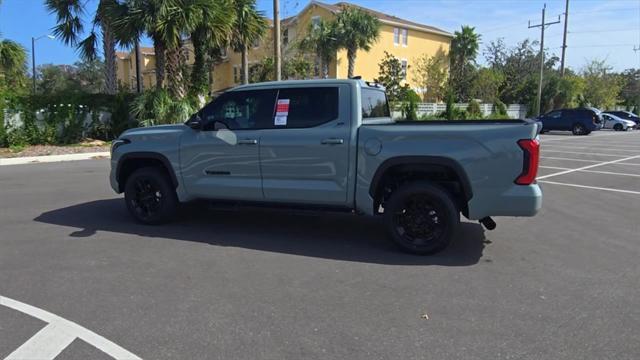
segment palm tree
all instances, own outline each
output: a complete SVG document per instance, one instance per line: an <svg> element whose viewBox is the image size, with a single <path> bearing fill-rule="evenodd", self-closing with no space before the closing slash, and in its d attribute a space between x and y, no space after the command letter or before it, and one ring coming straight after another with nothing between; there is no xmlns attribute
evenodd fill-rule
<svg viewBox="0 0 640 360"><path fill-rule="evenodd" d="M268 26L267 22L263 14L256 9L256 0L234 0L236 15L232 33L231 44L235 51L241 52L242 56L242 83L247 84L249 80L248 49L249 45L262 38Z"/></svg>
<svg viewBox="0 0 640 360"><path fill-rule="evenodd" d="M347 49L348 67L348 77L353 77L355 61L358 50L362 50L369 51L374 42L376 41L379 35L379 30L381 25L378 19L365 11L355 7L349 6L344 6L341 11L336 17L335 21L338 49Z"/></svg>
<svg viewBox="0 0 640 360"><path fill-rule="evenodd" d="M454 38L451 43L450 55L452 63L459 68L471 63L474 63L479 49L479 44L481 36L475 32L475 28L468 26L462 26L460 31L454 31Z"/></svg>
<svg viewBox="0 0 640 360"><path fill-rule="evenodd" d="M8 39L0 40L0 86L4 83L10 86L18 86L23 79L26 72L26 62L27 54L25 49L18 43Z"/></svg>
<svg viewBox="0 0 640 360"><path fill-rule="evenodd" d="M119 42L129 46L145 34L153 40L156 59L156 82L158 88L163 88L165 69L169 93L176 99L185 98L186 92L182 69L184 64L183 47L185 38L195 30L205 16L205 12L212 11L220 6L228 7L231 0L128 0L127 2L111 9L118 17L113 21Z"/></svg>
<svg viewBox="0 0 640 360"><path fill-rule="evenodd" d="M475 63L475 59L478 53L480 40L481 36L475 32L475 28L468 26L462 26L460 31L454 32L454 38L451 43L450 54L451 71L450 82L460 101L468 98L467 94L469 87L470 75L470 67Z"/></svg>
<svg viewBox="0 0 640 360"><path fill-rule="evenodd" d="M217 58L221 52L223 48L227 46L229 42L229 35L232 32L236 14L231 1L224 1L214 0L215 5L209 11L205 11L200 22L190 34L192 44L194 48L194 62L191 74L191 86L194 92L200 94L204 92L208 87L208 82L209 72L206 65L207 57L212 58Z"/></svg>
<svg viewBox="0 0 640 360"><path fill-rule="evenodd" d="M300 42L298 46L302 50L312 52L316 55L320 63L321 75L324 79L328 77L329 65L334 58L338 47L335 26L321 20L320 23L316 25L310 24L306 35Z"/></svg>
<svg viewBox="0 0 640 360"><path fill-rule="evenodd" d="M97 10L93 18L91 30L86 38L82 39L79 38L84 29L84 25L82 21L82 17L85 12L86 1L78 0L45 0L45 5L50 12L56 15L57 19L57 25L52 29L55 36L63 41L66 45L75 46L82 57L88 60L94 60L97 56L97 44L99 37L95 27L101 28L102 49L105 62L105 82L106 92L113 95L117 92L115 47L116 43L112 27L112 19L109 15L108 9L116 4L116 0L100 0Z"/></svg>
<svg viewBox="0 0 640 360"><path fill-rule="evenodd" d="M165 74L165 52L166 46L161 36L156 31L156 26L161 20L161 14L165 12L170 2L163 0L128 0L122 3L119 3L109 8L110 16L114 19L113 26L116 38L121 45L131 48L145 34L149 36L153 42L155 61L156 88L161 90L164 86Z"/></svg>

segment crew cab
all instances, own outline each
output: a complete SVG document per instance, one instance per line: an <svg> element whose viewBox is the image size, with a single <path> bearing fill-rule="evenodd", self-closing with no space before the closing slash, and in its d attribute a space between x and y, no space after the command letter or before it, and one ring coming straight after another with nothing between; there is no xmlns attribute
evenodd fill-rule
<svg viewBox="0 0 640 360"><path fill-rule="evenodd" d="M541 207L542 195L536 181L539 153L539 123L522 120L496 120L400 122L392 121L384 89L377 85L354 79L335 80L325 79L259 83L240 86L224 93L196 113L184 124L144 127L125 131L112 145L110 183L116 193L123 193L128 209L137 221L148 224L159 224L171 220L179 204L198 199L216 201L348 211L362 215L379 217L386 225L391 239L403 249L412 253L429 254L444 249L455 237L461 214L472 220L478 220L490 230L496 226L490 216L534 216Z"/></svg>

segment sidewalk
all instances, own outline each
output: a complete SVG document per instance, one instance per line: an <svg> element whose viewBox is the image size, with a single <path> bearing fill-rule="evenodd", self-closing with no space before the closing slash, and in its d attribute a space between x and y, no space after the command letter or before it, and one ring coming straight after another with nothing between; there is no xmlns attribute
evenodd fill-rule
<svg viewBox="0 0 640 360"><path fill-rule="evenodd" d="M0 166L9 165L29 164L40 163L56 162L69 161L84 160L100 158L110 158L110 152L93 152L91 153L81 153L57 155L33 156L26 157L4 158L0 158Z"/></svg>

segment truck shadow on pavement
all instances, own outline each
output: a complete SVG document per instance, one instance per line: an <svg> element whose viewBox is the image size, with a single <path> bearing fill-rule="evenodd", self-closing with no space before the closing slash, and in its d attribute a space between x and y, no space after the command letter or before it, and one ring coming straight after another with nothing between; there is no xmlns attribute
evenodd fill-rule
<svg viewBox="0 0 640 360"><path fill-rule="evenodd" d="M129 215L121 198L87 202L42 213L33 220L44 223L79 228L68 235L72 237L91 237L100 231L128 234L173 240L198 242L218 246L226 246L313 257L359 262L395 265L422 265L467 266L476 264L481 257L485 244L490 242L485 237L483 228L479 224L463 222L459 234L450 247L439 254L428 256L417 256L400 252L387 238L384 226L378 218L345 214L296 212L292 210L249 209L211 209L201 205L186 205L174 223L156 226L137 224Z"/></svg>

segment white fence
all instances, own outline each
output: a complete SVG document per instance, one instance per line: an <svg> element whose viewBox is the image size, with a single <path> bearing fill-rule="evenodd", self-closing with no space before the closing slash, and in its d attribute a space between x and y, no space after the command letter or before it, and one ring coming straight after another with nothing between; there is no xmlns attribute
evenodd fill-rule
<svg viewBox="0 0 640 360"><path fill-rule="evenodd" d="M417 103L417 114L419 118L426 115L434 115L442 113L446 110L446 103ZM507 113L510 118L515 119L525 119L527 112L527 106L520 104L512 104L507 106ZM483 116L487 116L494 112L494 108L493 104L487 103L480 104L480 109ZM468 103L457 103L453 105L459 110L466 110L468 106ZM402 116L400 111L393 111L391 116L395 119L399 118Z"/></svg>

